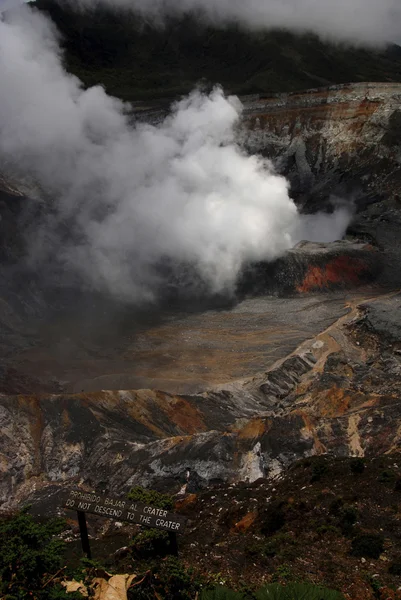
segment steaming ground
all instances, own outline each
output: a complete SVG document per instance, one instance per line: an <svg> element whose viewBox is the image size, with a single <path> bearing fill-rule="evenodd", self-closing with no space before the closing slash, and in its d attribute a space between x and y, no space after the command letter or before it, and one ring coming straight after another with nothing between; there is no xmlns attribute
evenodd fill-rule
<svg viewBox="0 0 401 600"><path fill-rule="evenodd" d="M332 214L303 218L290 198L287 181L275 173L272 164L260 157L246 155L235 142L235 130L241 115L241 104L237 98L227 97L218 86L208 95L197 90L173 106L171 113L159 127L132 123L129 106L107 95L100 86L85 90L77 79L64 71L56 30L46 18L26 7L7 13L0 27L0 154L18 169L35 177L48 199L49 213L41 228L35 231L30 242L30 263L49 274L75 271L83 285L93 289L110 292L119 298L133 302L152 301L161 294L172 271L186 272L183 283L213 293L232 293L239 271L249 262L275 259L302 239L329 241L342 238L350 219L350 211L342 207Z"/></svg>

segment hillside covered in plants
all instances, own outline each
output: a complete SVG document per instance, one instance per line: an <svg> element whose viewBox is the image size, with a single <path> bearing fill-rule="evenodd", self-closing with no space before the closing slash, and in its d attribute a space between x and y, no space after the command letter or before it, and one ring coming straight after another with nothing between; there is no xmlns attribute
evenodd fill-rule
<svg viewBox="0 0 401 600"><path fill-rule="evenodd" d="M66 53L67 67L89 86L102 83L109 93L130 101L146 99L166 98L187 93L199 82L221 84L227 91L239 94L285 92L334 84L366 81L401 82L401 48L395 45L377 50L324 42L312 34L298 35L282 30L254 33L236 26L221 28L208 26L191 16L181 19L170 17L163 26L142 19L129 12L98 8L90 11L77 12L54 0L36 0L32 5L49 14L61 32Z"/></svg>
<svg viewBox="0 0 401 600"><path fill-rule="evenodd" d="M187 530L178 539L179 555L173 557L168 535L163 531L115 522L87 514L93 560L83 559L75 513L63 512L67 519L45 520L37 515L56 511L61 507L57 502L49 503L49 495L37 495L32 508L16 517L4 518L0 525L0 590L2 598L57 598L66 596L75 600L88 592L100 599L110 585L121 586L121 598L144 600L158 599L173 600L201 599L252 600L396 600L400 598L401 570L400 535L401 468L394 456L372 459L334 459L327 456L301 460L275 481L261 479L251 484L243 483L214 487L201 493L188 495L182 500L139 488L131 490L130 498L177 511L188 518Z"/></svg>

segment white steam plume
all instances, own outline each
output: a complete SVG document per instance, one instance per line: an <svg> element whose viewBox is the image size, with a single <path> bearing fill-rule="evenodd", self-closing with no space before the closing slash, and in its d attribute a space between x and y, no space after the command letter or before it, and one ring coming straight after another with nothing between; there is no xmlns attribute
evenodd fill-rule
<svg viewBox="0 0 401 600"><path fill-rule="evenodd" d="M158 284L154 266L162 260L193 265L202 281L213 291L227 290L233 285L240 269L248 261L274 259L301 239L311 237L326 241L341 238L349 221L349 212L340 208L333 216L321 215L303 220L289 196L287 180L273 172L271 164L262 158L246 156L235 143L234 129L242 110L237 98L226 98L218 87L209 96L196 91L176 105L171 115L159 126L129 124L126 105L107 95L100 86L84 91L78 80L63 70L56 34L50 21L25 7L9 15L7 22L0 23L0 154L18 163L20 168L32 174L54 198L58 221L69 221L76 242L62 243L54 231L46 230L41 251L55 253L67 264L77 269L98 288L110 290L123 297L136 300L151 297Z"/></svg>
<svg viewBox="0 0 401 600"><path fill-rule="evenodd" d="M245 26L258 29L280 27L298 32L313 31L325 37L355 43L379 44L387 42L401 42L401 0L222 0L70 0L70 3L83 7L91 7L102 4L114 7L128 8L154 19L162 18L168 14L181 15L193 11L204 15L208 20L218 24L237 22Z"/></svg>

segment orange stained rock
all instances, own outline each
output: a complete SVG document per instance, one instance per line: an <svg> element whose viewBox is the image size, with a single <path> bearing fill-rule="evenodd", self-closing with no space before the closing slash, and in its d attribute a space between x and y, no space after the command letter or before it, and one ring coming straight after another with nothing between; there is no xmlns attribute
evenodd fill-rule
<svg viewBox="0 0 401 600"><path fill-rule="evenodd" d="M199 410L189 402L183 398L175 397L173 401L164 404L164 410L167 415L169 420L177 425L183 433L192 435L193 434L206 431L207 427Z"/></svg>
<svg viewBox="0 0 401 600"><path fill-rule="evenodd" d="M233 529L232 531L237 533L242 532L246 532L252 525L255 521L257 517L258 512L250 512L240 521L235 524Z"/></svg>
<svg viewBox="0 0 401 600"><path fill-rule="evenodd" d="M269 423L267 420L259 419L252 419L240 430L238 438L243 439L254 439L259 437L267 431L269 427Z"/></svg>
<svg viewBox="0 0 401 600"><path fill-rule="evenodd" d="M175 510L179 511L195 505L197 501L197 495L195 494L189 494L189 495L182 499L177 501L175 504Z"/></svg>
<svg viewBox="0 0 401 600"><path fill-rule="evenodd" d="M352 392L348 389L341 389L336 385L320 393L315 397L314 408L314 413L321 417L335 417L342 416L355 409L370 408L379 403L381 398L380 396L374 394L370 395L366 395L360 392Z"/></svg>
<svg viewBox="0 0 401 600"><path fill-rule="evenodd" d="M298 414L302 417L304 424L304 429L312 438L314 442L314 449L316 455L323 454L327 453L327 449L324 445L319 438L316 428L315 423L312 417L303 411L294 411L293 415L294 414Z"/></svg>
<svg viewBox="0 0 401 600"><path fill-rule="evenodd" d="M62 419L63 425L66 429L67 428L71 426L71 420L68 412L66 408L64 408L62 412Z"/></svg>
<svg viewBox="0 0 401 600"><path fill-rule="evenodd" d="M348 392L339 388L335 385L318 397L317 407L319 411L319 415L325 417L336 417L341 416L348 412L350 408L351 399Z"/></svg>
<svg viewBox="0 0 401 600"><path fill-rule="evenodd" d="M400 600L401 598L401 591L397 590L397 591L393 590L390 588L386 587L382 587L379 591L379 596L380 600Z"/></svg>
<svg viewBox="0 0 401 600"><path fill-rule="evenodd" d="M368 266L365 261L359 258L354 258L347 256L340 256L329 262L324 267L310 266L301 285L297 286L297 291L301 293L305 293L320 289L326 289L334 285L349 284L357 285L361 283L361 276L368 271Z"/></svg>

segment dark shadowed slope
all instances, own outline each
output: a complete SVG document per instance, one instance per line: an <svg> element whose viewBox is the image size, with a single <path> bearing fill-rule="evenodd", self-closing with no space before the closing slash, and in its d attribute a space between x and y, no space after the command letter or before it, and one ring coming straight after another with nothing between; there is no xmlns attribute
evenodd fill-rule
<svg viewBox="0 0 401 600"><path fill-rule="evenodd" d="M36 0L35 6L49 13L63 34L68 68L88 85L103 83L109 93L132 101L144 98L168 97L187 92L202 79L213 84L218 83L233 92L241 94L263 92L283 92L338 83L366 81L401 81L401 49L397 46L378 51L325 43L312 34L297 36L285 31L250 33L232 26L222 29L203 26L193 19L171 20L163 30L141 22L133 15L98 10L87 13L73 13L53 0Z"/></svg>

